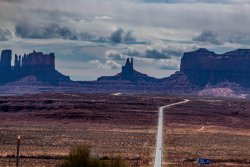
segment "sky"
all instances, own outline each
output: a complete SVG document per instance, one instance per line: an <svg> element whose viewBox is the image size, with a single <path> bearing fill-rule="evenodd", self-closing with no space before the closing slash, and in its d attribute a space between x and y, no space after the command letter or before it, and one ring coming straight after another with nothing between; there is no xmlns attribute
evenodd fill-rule
<svg viewBox="0 0 250 167"><path fill-rule="evenodd" d="M192 51L201 48L206 48L217 53L221 53L240 48L249 48L250 42L250 0L133 0L41 0L0 0L0 50L7 49L12 49L13 54L23 55L25 53L29 53L34 50L46 53L55 53L56 59L56 68L65 75L69 75L72 80L95 80L99 77L113 75L121 71L121 66L125 64L126 58L133 57L136 70L158 78L166 77L179 70L181 58L184 52Z"/></svg>

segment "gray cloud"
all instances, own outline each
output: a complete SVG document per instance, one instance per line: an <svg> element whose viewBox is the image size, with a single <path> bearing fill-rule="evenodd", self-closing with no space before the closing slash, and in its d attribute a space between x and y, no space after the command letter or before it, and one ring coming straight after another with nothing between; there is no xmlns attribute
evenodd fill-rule
<svg viewBox="0 0 250 167"><path fill-rule="evenodd" d="M170 59L170 56L166 54L161 51L155 50L157 49L152 49L152 48L140 51L137 49L129 48L128 50L124 52L124 54L129 56L136 57L146 58L157 59Z"/></svg>
<svg viewBox="0 0 250 167"><path fill-rule="evenodd" d="M95 16L94 19L97 20L110 20L112 19L108 16Z"/></svg>
<svg viewBox="0 0 250 167"><path fill-rule="evenodd" d="M6 41L12 38L13 37L11 32L9 30L5 30L0 28L0 41Z"/></svg>
<svg viewBox="0 0 250 167"><path fill-rule="evenodd" d="M125 51L124 52L123 54L134 57L143 57L143 55L145 55L143 51L139 51L138 49L133 48L129 48Z"/></svg>
<svg viewBox="0 0 250 167"><path fill-rule="evenodd" d="M110 60L108 60L105 64L105 66L111 69L120 69L121 67L121 65L114 61Z"/></svg>
<svg viewBox="0 0 250 167"><path fill-rule="evenodd" d="M193 44L183 45L170 45L164 44L166 45L159 45L152 48L153 47L148 47L140 49L138 49L130 47L122 53L124 55L136 57L154 59L166 59L164 60L173 59L179 59L184 54L182 53L195 50L200 47L197 47L199 46Z"/></svg>
<svg viewBox="0 0 250 167"><path fill-rule="evenodd" d="M187 44L189 45L164 45L162 49L161 48L162 52L163 53L169 56L170 57L182 57L183 53L186 52L196 50L199 48L197 45L193 45Z"/></svg>
<svg viewBox="0 0 250 167"><path fill-rule="evenodd" d="M126 32L122 29L120 28L116 30L111 33L110 38L111 42L115 43L130 42L136 42L136 38L133 35L131 31Z"/></svg>
<svg viewBox="0 0 250 167"><path fill-rule="evenodd" d="M158 69L169 70L178 70L179 68L180 61L180 57L174 57L168 58L164 57L164 54L162 54L158 51L154 49L149 49L144 51L140 51L136 49L131 49L131 48L127 50L126 55L125 53L121 53L117 51L113 50L110 50L106 51L105 56L107 60L106 63L101 63L100 61L96 60L91 61L91 63L96 65L97 67L101 68L112 69L116 69L121 68L121 65L115 62L117 61L121 61L125 62L125 60L129 57L134 57L135 61L138 62L142 63L142 62L150 65L154 65L157 66ZM157 55L158 57L158 58L156 57Z"/></svg>
<svg viewBox="0 0 250 167"><path fill-rule="evenodd" d="M203 31L200 35L194 38L193 37L193 41L204 42L218 45L223 43L219 40L219 38L217 34L216 34L212 31Z"/></svg>
<svg viewBox="0 0 250 167"><path fill-rule="evenodd" d="M249 1L247 0L142 0L142 2L151 3L208 3L223 4L239 3L249 3Z"/></svg>
<svg viewBox="0 0 250 167"><path fill-rule="evenodd" d="M158 61L158 68L166 70L177 70L179 69L179 65L180 63L178 59L173 59L163 60L164 59Z"/></svg>
<svg viewBox="0 0 250 167"><path fill-rule="evenodd" d="M71 29L66 27L60 26L59 25L55 23L45 24L46 25L41 24L38 26L25 23L21 23L23 24L17 24L15 28L16 34L19 37L23 38L40 39L49 39L56 38L72 40L79 40L95 42L100 43L98 42L102 42L111 43L109 42L116 43L121 43L136 42L136 38L133 35L131 31L127 31L127 32L122 29L120 29L116 30L111 33L110 37L106 37L89 33L87 32L78 33Z"/></svg>
<svg viewBox="0 0 250 167"><path fill-rule="evenodd" d="M114 50L109 50L105 52L105 55L106 59L111 60L116 60L121 61L119 60L124 60L128 57L149 58L147 59L170 59L171 57L155 49L137 50L139 49L130 48L128 49L122 53L119 52Z"/></svg>
<svg viewBox="0 0 250 167"><path fill-rule="evenodd" d="M91 34L86 32L84 32L80 34L80 38L83 40L90 41L97 39L96 35Z"/></svg>
<svg viewBox="0 0 250 167"><path fill-rule="evenodd" d="M108 16L102 16L88 17L82 17L76 16L78 17L73 18L73 21L78 22L88 22L99 21L110 20L112 19Z"/></svg>
<svg viewBox="0 0 250 167"><path fill-rule="evenodd" d="M19 3L25 1L23 0L0 0L0 2L4 2L13 3Z"/></svg>
<svg viewBox="0 0 250 167"><path fill-rule="evenodd" d="M134 36L133 35L131 31L127 32L126 32L123 38L124 41L127 42L136 42L136 37Z"/></svg>
<svg viewBox="0 0 250 167"><path fill-rule="evenodd" d="M66 27L62 27L55 23L45 25L37 26L29 24L21 23L23 24L17 24L15 28L16 32L16 35L23 38L29 38L44 39L59 38L64 39L77 40L77 34L68 28Z"/></svg>
<svg viewBox="0 0 250 167"><path fill-rule="evenodd" d="M117 60L123 60L127 57L125 56L119 52L114 50L109 50L105 52L105 55L106 59Z"/></svg>
<svg viewBox="0 0 250 167"><path fill-rule="evenodd" d="M188 3L195 2L195 0L142 0L143 2L150 3L181 3L179 2L184 3L182 2Z"/></svg>
<svg viewBox="0 0 250 167"><path fill-rule="evenodd" d="M115 31L111 33L110 38L111 41L115 43L121 43L122 41L122 36L124 31L122 29L119 29L115 30Z"/></svg>
<svg viewBox="0 0 250 167"><path fill-rule="evenodd" d="M150 50L152 49L148 50L146 50L145 55L146 58L163 59L168 59L171 57L167 55L154 49Z"/></svg>
<svg viewBox="0 0 250 167"><path fill-rule="evenodd" d="M116 69L120 69L121 67L122 66L113 60L108 60L104 63L103 63L96 59L97 60L92 60L88 63L95 65L99 68L106 69L113 69L111 70Z"/></svg>
<svg viewBox="0 0 250 167"><path fill-rule="evenodd" d="M97 35L86 32L81 33L79 35L79 39L80 39L84 41L89 41L99 43L108 42L110 41L106 38L101 36L97 36Z"/></svg>
<svg viewBox="0 0 250 167"><path fill-rule="evenodd" d="M88 55L88 59L84 61L89 66L88 61L94 59L100 60L102 64L105 64L103 56L107 50L117 50L121 53L120 55L110 54L110 59L119 59L121 55L125 56L124 51L130 43L124 41L133 41L133 38L126 37L127 31L132 30L132 36L136 35L137 40L141 40L148 41L148 45L135 43L137 44L132 46L139 49L132 54L136 56L140 59L145 59L145 61L156 61L161 59L154 60L154 58L144 58L146 55L147 46L151 47L161 54L172 58L176 56L180 57L184 51L191 51L185 48L178 51L178 47L187 46L194 44L202 46L209 46L211 49L218 50L225 48L247 47L247 45L243 46L235 43L243 43L248 42L248 39L238 38L231 38L231 43L226 42L231 35L247 37L250 33L249 29L250 23L250 5L240 5L208 4L204 2L195 4L188 0L172 0L172 5L160 3L171 3L171 0L151 0L153 2L160 2L154 4L148 3L150 0L120 0L108 0L104 1L100 0L77 0L73 2L65 0L42 0L44 1L35 0L30 3L15 3L5 3L10 0L5 0L0 6L0 25L4 25L6 29L12 30L16 24L22 21L26 21L38 26L56 22L61 27L67 27L76 36L79 41L64 41L65 45L62 49L56 49L55 46L57 41L53 40L42 40L38 40L34 43L33 41L20 39L8 41L10 47L17 48L15 41L30 48L32 51L35 46L39 51L41 44L47 43L44 47L44 51L51 47L51 51L61 51L64 55L58 53L58 58L63 57L78 62L75 57L83 59ZM220 34L218 40L225 42L222 46L211 46L206 43L192 42L193 34L204 30L212 30ZM119 25L123 29L121 45L112 45L110 37L113 27ZM141 61L140 67L150 72L155 70L154 74L159 75L162 71L157 71L156 64L152 64L152 71L147 63ZM205 0L208 2L217 3L221 0ZM76 47L78 46L81 54L75 54ZM166 62L162 62L161 68L167 68ZM101 69L97 72L100 76L105 70ZM248 0L233 0L241 3ZM83 47L92 45L87 50ZM168 44L175 48L167 48ZM18 11L18 14L13 14L13 11ZM105 42L105 44L99 44L96 42ZM61 36L57 38L67 38ZM160 40L165 38L166 41ZM19 50L23 50L20 46Z"/></svg>
<svg viewBox="0 0 250 167"><path fill-rule="evenodd" d="M236 44L234 43L241 44L245 44L249 45L250 43L250 36L246 36L248 35L244 36L233 36L229 37L228 41L232 44Z"/></svg>
<svg viewBox="0 0 250 167"><path fill-rule="evenodd" d="M177 49L169 48L164 48L162 51L162 52L170 57L180 57L184 54L183 53L187 51L188 50L183 50L176 48Z"/></svg>
<svg viewBox="0 0 250 167"><path fill-rule="evenodd" d="M118 44L123 43L131 44L144 43L142 42L137 42L135 37L133 35L131 31L126 32L122 29L119 29L112 32L109 37L100 36L89 33L88 32L80 33L80 35L79 35L81 40L95 42L100 43L98 42L105 43L114 43Z"/></svg>

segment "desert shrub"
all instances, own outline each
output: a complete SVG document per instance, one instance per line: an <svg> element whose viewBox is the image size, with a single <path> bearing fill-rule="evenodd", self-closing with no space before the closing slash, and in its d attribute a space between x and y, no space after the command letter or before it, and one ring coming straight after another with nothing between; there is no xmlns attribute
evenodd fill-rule
<svg viewBox="0 0 250 167"><path fill-rule="evenodd" d="M112 158L105 157L104 159L100 159L96 157L91 156L90 153L90 148L85 146L78 146L71 149L69 154L60 166L61 167L126 167L125 163L124 165L124 160L120 157L110 157Z"/></svg>

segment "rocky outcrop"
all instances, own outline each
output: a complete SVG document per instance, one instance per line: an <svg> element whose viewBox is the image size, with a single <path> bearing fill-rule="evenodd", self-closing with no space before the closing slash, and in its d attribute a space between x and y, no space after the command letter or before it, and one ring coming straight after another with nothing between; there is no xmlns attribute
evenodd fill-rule
<svg viewBox="0 0 250 167"><path fill-rule="evenodd" d="M191 83L198 86L203 87L208 84L214 85L221 82L227 81L239 84L245 87L250 87L250 49L240 49L222 54L217 54L213 52L209 51L205 49L198 49L198 50L191 52L184 53L181 62L181 71L187 76Z"/></svg>
<svg viewBox="0 0 250 167"><path fill-rule="evenodd" d="M163 86L165 91L168 92L175 94L191 93L195 91L199 90L199 87L198 87L190 82L189 78L185 75L186 74L180 71L178 71L176 72L170 76L166 78L160 79L163 81L161 82L160 82L159 86Z"/></svg>
<svg viewBox="0 0 250 167"><path fill-rule="evenodd" d="M22 66L33 68L38 68L40 67L45 68L43 67L48 68L55 69L55 58L54 53L46 54L41 53L43 52L38 52L32 51L34 52L27 55L25 54L22 58ZM20 59L19 62L20 64Z"/></svg>
<svg viewBox="0 0 250 167"><path fill-rule="evenodd" d="M0 67L0 83L5 83L11 80L12 80L14 74L12 69L11 68L11 59L12 51L10 50L3 50L1 54Z"/></svg>
<svg viewBox="0 0 250 167"><path fill-rule="evenodd" d="M15 55L14 66L15 67L11 67L11 61L12 51L10 50L3 50L1 55L0 66L0 83L3 84L10 82L16 81L28 76L32 76L36 78L37 78L38 81L48 82L49 83L56 84L59 82L65 82L70 81L69 77L62 74L55 69L55 57L54 53L46 54L41 53L43 52L38 52L34 51L28 55L24 54L24 56L19 55Z"/></svg>
<svg viewBox="0 0 250 167"><path fill-rule="evenodd" d="M198 95L201 96L221 97L239 98L248 98L249 94L249 91L245 88L244 88L237 84L229 82L222 82L218 84L211 86L213 85L208 85L198 92Z"/></svg>
<svg viewBox="0 0 250 167"><path fill-rule="evenodd" d="M181 60L181 69L174 74L166 78L158 79L139 72L134 69L134 63L133 59L128 59L123 67L122 66L121 72L114 76L104 76L97 79L97 81L86 82L82 81L76 82L67 82L71 80L66 76L58 72L55 68L55 56L53 53L47 54L33 51L32 53L22 56L15 55L14 66L11 68L11 50L6 50L2 52L0 63L0 83L6 86L15 86L18 90L20 85L42 87L33 91L36 92L47 90L50 92L57 91L61 92L102 93L112 93L116 92L125 93L157 93L196 95L211 96L242 97L250 97L250 89L250 61L250 50L244 49L240 49L223 54L219 54L203 49L199 49L195 51L184 53L184 54ZM51 83L54 84L60 83L57 90L54 86L50 87ZM8 94L11 90L4 87L0 92L6 91ZM23 89L19 92L23 92Z"/></svg>
<svg viewBox="0 0 250 167"><path fill-rule="evenodd" d="M124 82L137 84L141 83L148 84L153 83L161 81L153 77L151 77L145 74L143 74L135 70L134 69L133 64L133 60L131 57L131 60L127 59L125 66L122 67L122 71L116 75L114 76L104 76L97 79L98 82L107 83L113 82L117 82L118 84L118 80L120 83Z"/></svg>
<svg viewBox="0 0 250 167"><path fill-rule="evenodd" d="M3 50L1 54L0 68L3 70L10 70L11 68L11 59L12 51L10 50Z"/></svg>

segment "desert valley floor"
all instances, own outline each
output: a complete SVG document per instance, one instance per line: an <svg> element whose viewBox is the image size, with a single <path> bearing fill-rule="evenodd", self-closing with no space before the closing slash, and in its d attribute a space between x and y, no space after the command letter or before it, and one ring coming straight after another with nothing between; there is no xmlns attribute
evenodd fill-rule
<svg viewBox="0 0 250 167"><path fill-rule="evenodd" d="M15 166L16 136L21 134L20 161L20 166L25 167L47 167L58 166L68 153L70 148L77 145L84 145L91 146L93 156L108 157L115 155L120 155L125 158L125 163L132 167L138 158L139 166L146 167L153 165L157 129L158 107L180 101L186 98L190 99L189 103L174 106L165 110L164 120L164 166L174 166L179 167L198 166L196 160L200 157L210 158L211 162L210 166L250 166L250 101L233 99L218 99L210 98L162 96L129 95L87 94L40 94L34 95L0 97L0 166Z"/></svg>

